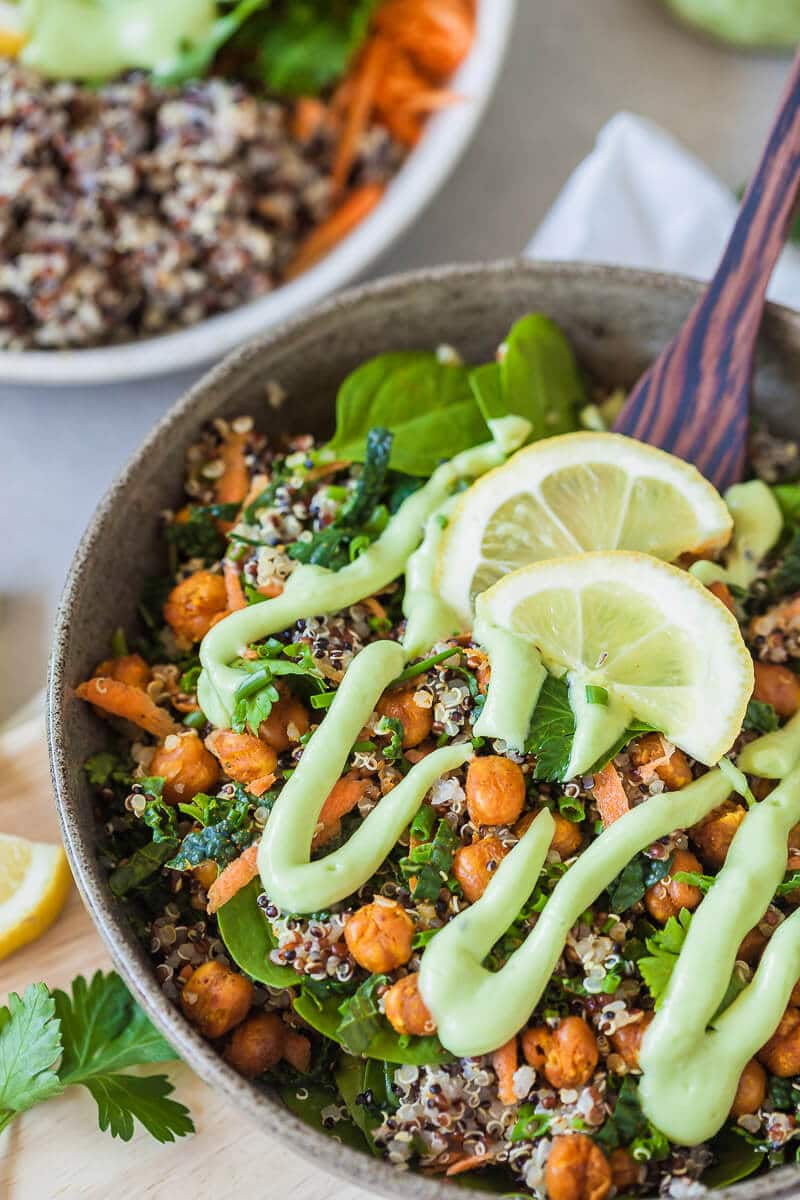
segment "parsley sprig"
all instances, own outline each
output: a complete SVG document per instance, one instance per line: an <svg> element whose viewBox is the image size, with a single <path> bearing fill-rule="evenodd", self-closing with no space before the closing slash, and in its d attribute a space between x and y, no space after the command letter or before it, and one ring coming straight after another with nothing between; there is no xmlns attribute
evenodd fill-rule
<svg viewBox="0 0 800 1200"><path fill-rule="evenodd" d="M0 1008L0 1132L21 1113L77 1084L86 1087L97 1103L99 1127L126 1141L131 1139L137 1119L158 1142L170 1142L195 1130L187 1108L169 1097L174 1089L165 1075L131 1076L121 1072L134 1065L174 1060L177 1056L134 1002L118 974L97 972L89 983L80 975L73 982L70 995L60 990L49 991L44 983L31 984L22 996L11 992L8 1005Z"/></svg>

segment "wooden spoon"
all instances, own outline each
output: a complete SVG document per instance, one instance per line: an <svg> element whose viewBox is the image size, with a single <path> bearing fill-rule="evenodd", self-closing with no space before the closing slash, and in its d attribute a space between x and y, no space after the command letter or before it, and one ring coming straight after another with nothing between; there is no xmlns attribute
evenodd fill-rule
<svg viewBox="0 0 800 1200"><path fill-rule="evenodd" d="M680 331L636 385L614 426L615 430L671 452L696 465L721 491L741 478L744 469L749 418L749 401L755 349L769 280L788 235L800 185L800 58L798 54L756 173L748 188L718 270Z"/></svg>

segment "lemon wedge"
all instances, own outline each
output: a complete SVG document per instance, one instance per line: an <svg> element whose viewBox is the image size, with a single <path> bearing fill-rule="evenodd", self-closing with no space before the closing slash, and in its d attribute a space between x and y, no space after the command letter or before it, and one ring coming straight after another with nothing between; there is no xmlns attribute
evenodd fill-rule
<svg viewBox="0 0 800 1200"><path fill-rule="evenodd" d="M644 554L618 551L593 553L542 562L510 573L477 598L477 618L533 643L552 675L569 674L571 692L577 686L590 689L589 695L606 693L609 708L624 709L657 729L694 758L710 766L725 754L739 733L754 681L753 664L735 619L718 599L685 571Z"/></svg>
<svg viewBox="0 0 800 1200"><path fill-rule="evenodd" d="M30 841L23 838L0 834L0 959L39 937L55 920L65 906L71 883L71 876L66 856L61 846Z"/></svg>
<svg viewBox="0 0 800 1200"><path fill-rule="evenodd" d="M483 476L466 491L451 514L437 557L434 580L436 591L469 629L475 596L509 572L541 560L599 550L640 551L669 562L687 551L705 557L728 543L733 518L717 491L693 466L665 452L617 434L583 432L544 439L517 452L506 463Z"/></svg>

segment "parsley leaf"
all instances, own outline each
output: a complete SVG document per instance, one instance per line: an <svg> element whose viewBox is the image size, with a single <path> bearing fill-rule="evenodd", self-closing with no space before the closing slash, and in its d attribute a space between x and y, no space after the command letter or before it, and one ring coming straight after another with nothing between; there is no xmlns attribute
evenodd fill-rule
<svg viewBox="0 0 800 1200"><path fill-rule="evenodd" d="M646 945L649 955L639 959L637 965L644 981L658 1009L665 993L685 940L691 920L692 913L684 907L676 917L670 917L665 926L646 939Z"/></svg>
<svg viewBox="0 0 800 1200"><path fill-rule="evenodd" d="M39 982L29 986L22 997L12 992L7 1006L0 1008L0 1131L4 1128L16 1115L61 1092L64 1087L52 1069L61 1052L61 1041L55 1005L45 985Z"/></svg>
<svg viewBox="0 0 800 1200"><path fill-rule="evenodd" d="M564 778L569 761L575 728L575 720L568 698L567 680L548 675L543 684L533 715L525 749L527 753L537 756L534 776L536 780L559 781Z"/></svg>
<svg viewBox="0 0 800 1200"><path fill-rule="evenodd" d="M117 1073L125 1067L174 1059L176 1054L133 1001L118 974L97 972L88 984L81 975L74 980L70 995L58 989L51 994L44 983L31 985L22 998L12 993L7 1008L0 1009L0 1130L23 1111L73 1085L84 1085L96 1099L100 1128L129 1141L137 1119L158 1141L170 1141L194 1130L186 1107L168 1098L173 1088L164 1076L133 1077Z"/></svg>
<svg viewBox="0 0 800 1200"><path fill-rule="evenodd" d="M669 872L674 856L663 859L653 859L642 853L638 853L608 887L611 911L617 914L623 913L643 898L647 889L665 877Z"/></svg>
<svg viewBox="0 0 800 1200"><path fill-rule="evenodd" d="M766 702L751 699L748 703L743 723L743 730L753 730L766 733L775 731L779 725L779 718L774 706Z"/></svg>
<svg viewBox="0 0 800 1200"><path fill-rule="evenodd" d="M339 79L345 72L352 57L364 41L377 0L315 0L288 0L266 24L260 35L261 48L259 62L265 84L273 92L291 95L316 95Z"/></svg>

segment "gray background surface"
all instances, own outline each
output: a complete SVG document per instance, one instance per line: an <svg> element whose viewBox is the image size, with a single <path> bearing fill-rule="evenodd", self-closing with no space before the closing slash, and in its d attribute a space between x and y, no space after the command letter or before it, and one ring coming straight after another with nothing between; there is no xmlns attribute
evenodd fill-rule
<svg viewBox="0 0 800 1200"><path fill-rule="evenodd" d="M702 42L671 23L654 0L519 0L519 16L501 81L479 133L450 181L411 231L370 271L370 277L447 261L486 259L514 255L523 248L569 174L590 148L601 125L619 109L629 109L662 124L731 185L742 184L752 169L789 67L787 58L740 54ZM36 389L0 386L0 719L33 695L43 684L52 617L74 548L101 494L151 425L197 375L196 371L135 385L93 389Z"/></svg>

